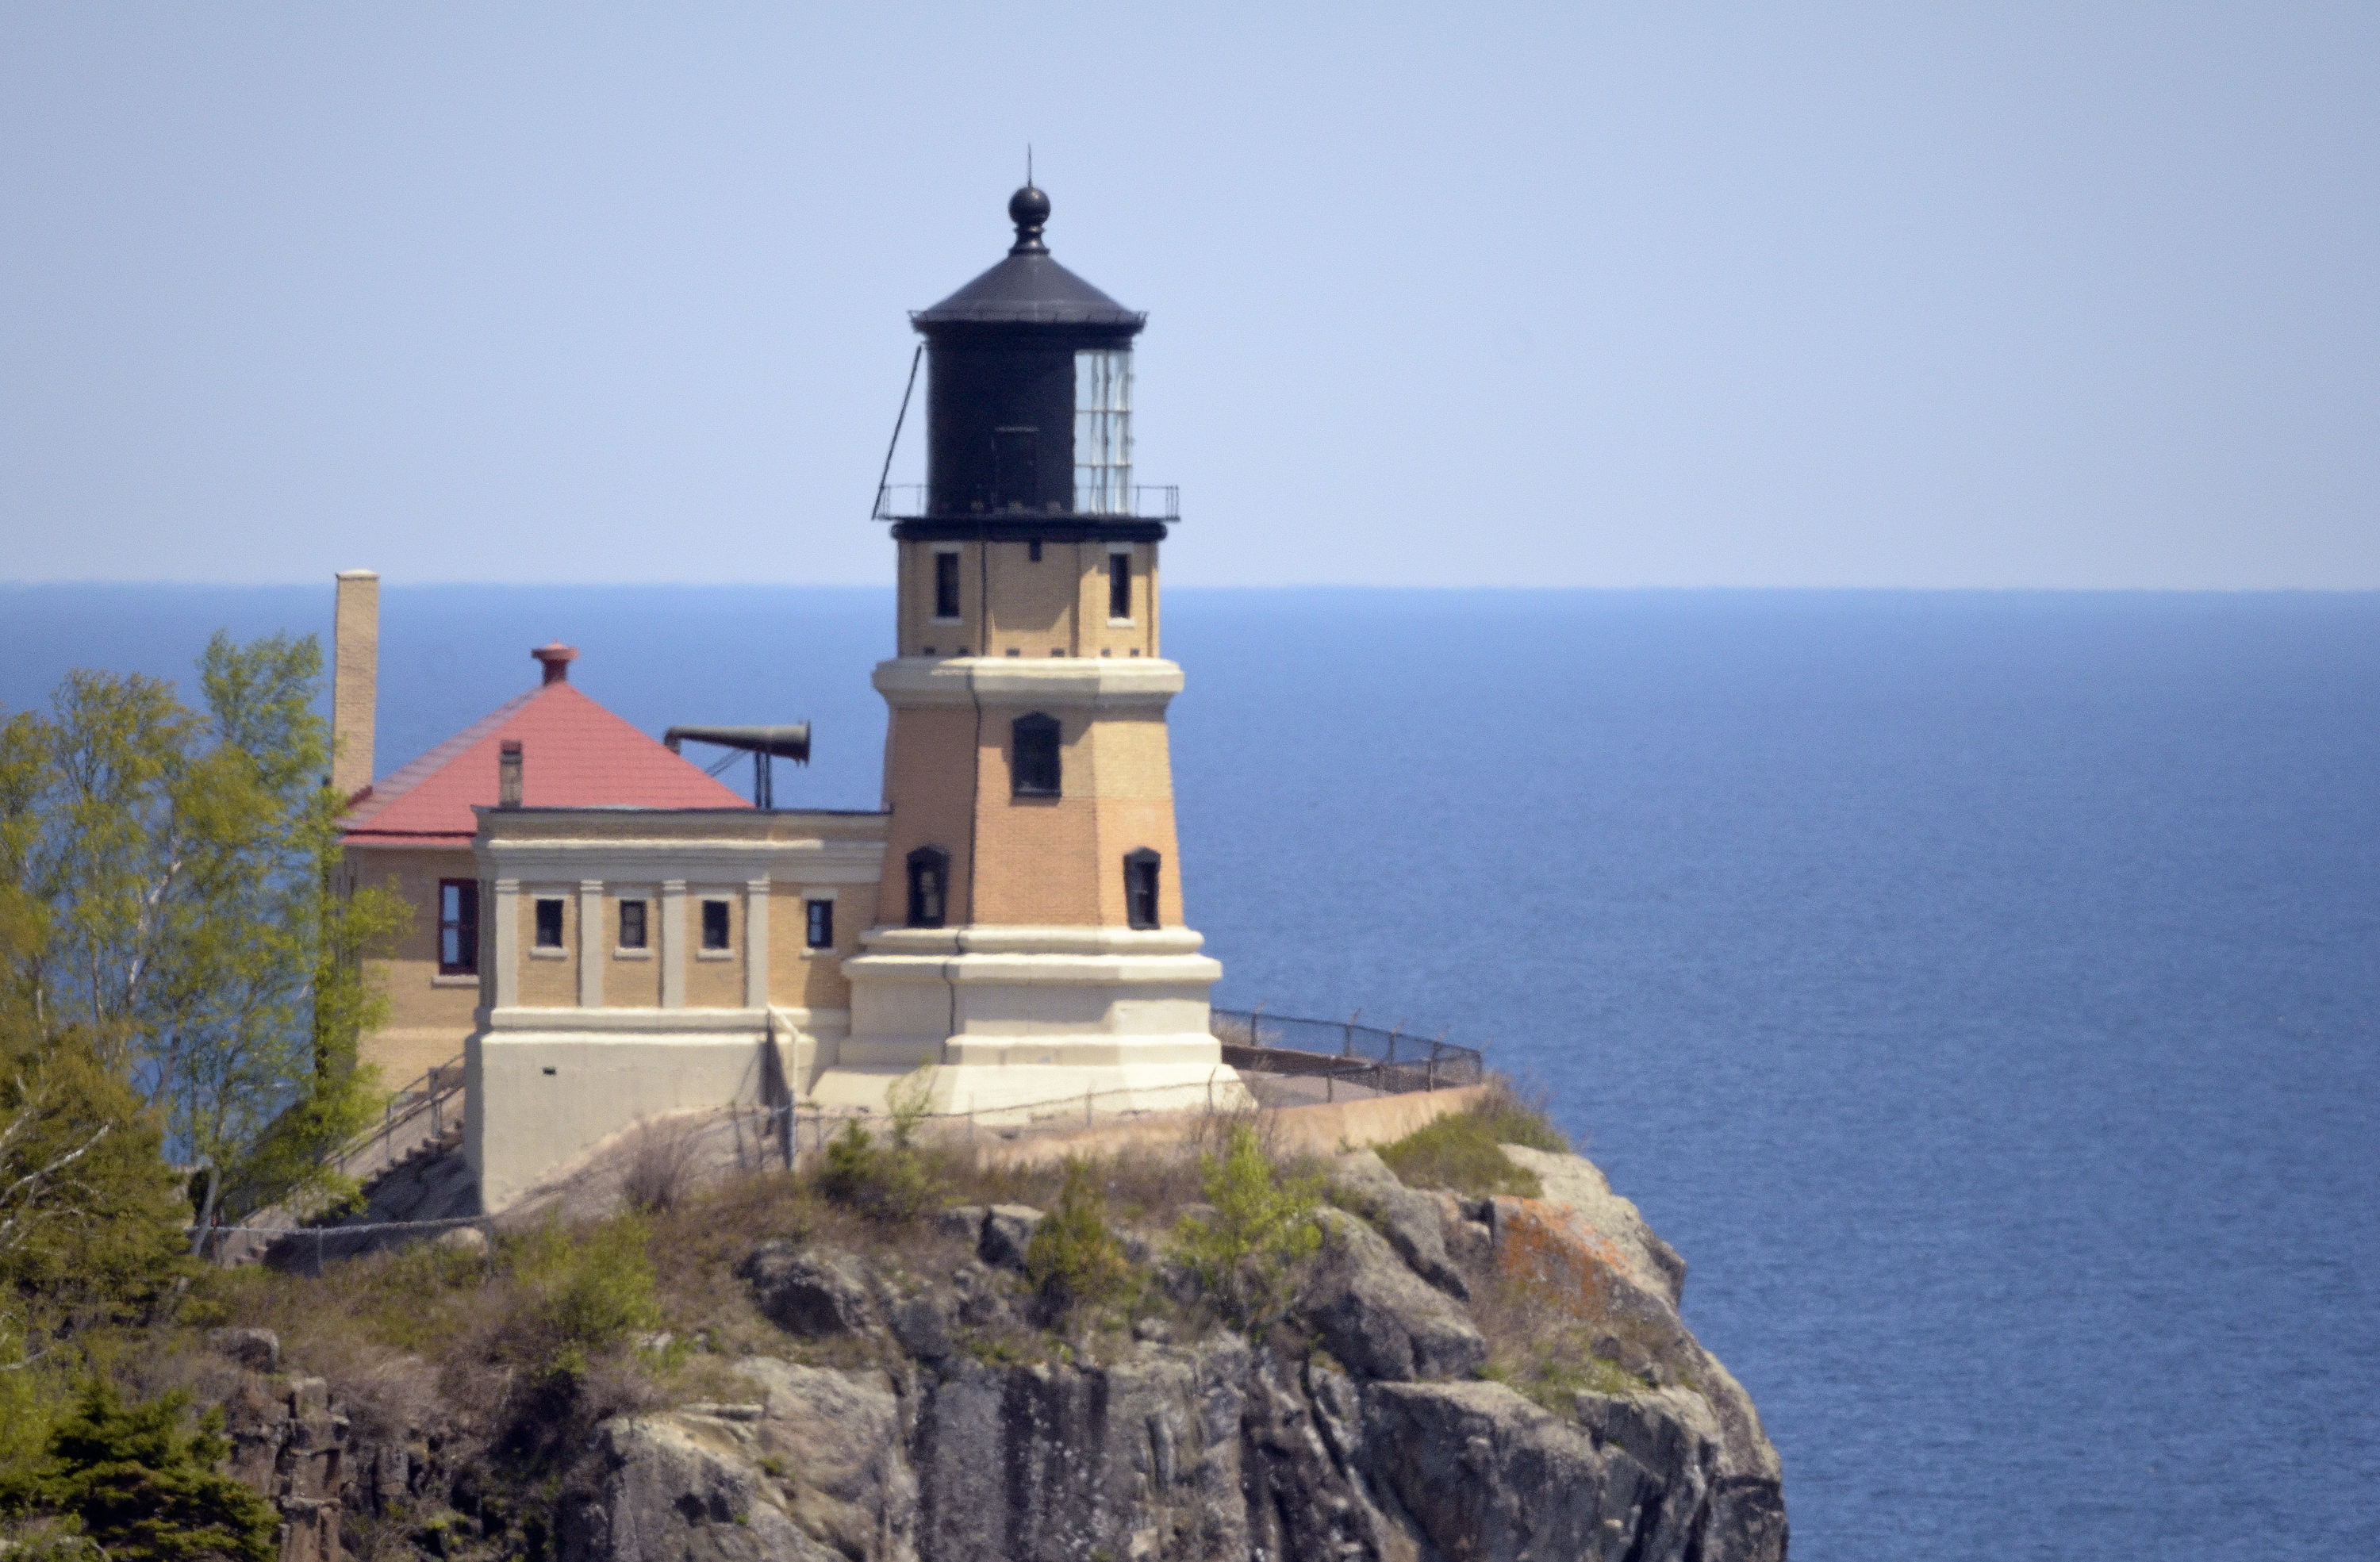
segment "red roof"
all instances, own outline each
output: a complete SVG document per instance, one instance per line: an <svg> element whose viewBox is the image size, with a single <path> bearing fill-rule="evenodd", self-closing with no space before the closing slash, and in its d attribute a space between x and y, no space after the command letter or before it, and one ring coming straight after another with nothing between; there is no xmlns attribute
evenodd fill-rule
<svg viewBox="0 0 2380 1562"><path fill-rule="evenodd" d="M473 805L492 806L498 801L500 744L517 739L523 745L523 804L529 806L684 808L749 807L741 796L563 681L554 681L523 695L368 789L346 816L347 844L468 843L477 833Z"/></svg>

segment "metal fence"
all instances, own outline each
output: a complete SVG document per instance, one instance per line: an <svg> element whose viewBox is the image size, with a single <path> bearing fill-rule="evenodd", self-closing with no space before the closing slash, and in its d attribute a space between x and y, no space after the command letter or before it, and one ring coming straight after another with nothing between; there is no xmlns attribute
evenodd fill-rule
<svg viewBox="0 0 2380 1562"><path fill-rule="evenodd" d="M936 516L933 511L929 485L880 483L872 518L882 521L919 518L1003 521L1037 519L1036 513L1017 509L976 511ZM1087 508L1078 497L1076 511L1066 518L1083 515L1107 519L1136 519L1180 523L1179 485L1132 485L1129 490L1129 503L1120 492L1104 503Z"/></svg>
<svg viewBox="0 0 2380 1562"><path fill-rule="evenodd" d="M1445 1042L1442 1035L1426 1038L1405 1033L1401 1025L1387 1031L1359 1023L1357 1015L1342 1022L1265 1013L1261 1008L1252 1011L1211 1010L1210 1029L1221 1045L1224 1061L1238 1069L1278 1075L1320 1077L1333 1085L1343 1083L1384 1094L1399 1094L1478 1084L1485 1079L1483 1056L1478 1049Z"/></svg>

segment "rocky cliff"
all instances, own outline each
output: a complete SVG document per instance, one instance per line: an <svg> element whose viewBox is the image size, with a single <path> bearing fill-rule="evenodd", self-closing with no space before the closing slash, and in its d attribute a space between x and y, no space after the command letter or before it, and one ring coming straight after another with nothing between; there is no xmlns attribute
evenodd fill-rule
<svg viewBox="0 0 2380 1562"><path fill-rule="evenodd" d="M1324 1237L1288 1319L1253 1341L1183 1312L1100 1336L1053 1333L1019 1271L1038 1211L1014 1205L948 1210L916 1242L862 1253L814 1239L759 1243L735 1272L787 1345L783 1355L747 1350L722 1361L705 1400L602 1420L563 1473L491 1512L480 1476L445 1464L421 1425L358 1433L310 1380L236 1419L245 1465L290 1514L289 1562L330 1562L328 1503L346 1508L348 1544L402 1529L412 1550L599 1562L758 1562L763 1558L1036 1562L1175 1558L1387 1559L1395 1562L1588 1557L1649 1562L1782 1562L1788 1544L1779 1463L1748 1398L1678 1318L1685 1266L1585 1159L1509 1146L1545 1196L1472 1199L1405 1188L1370 1151L1338 1156ZM1126 1236L1165 1286L1189 1287L1156 1240Z"/></svg>

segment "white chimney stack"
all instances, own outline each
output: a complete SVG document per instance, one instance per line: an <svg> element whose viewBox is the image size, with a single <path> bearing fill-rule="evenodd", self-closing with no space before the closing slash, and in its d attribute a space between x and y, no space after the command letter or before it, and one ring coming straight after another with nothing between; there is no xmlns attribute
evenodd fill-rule
<svg viewBox="0 0 2380 1562"><path fill-rule="evenodd" d="M342 798L351 798L370 785L373 778L376 703L379 576L374 571L358 569L337 574L334 626L333 734L335 747L331 783Z"/></svg>

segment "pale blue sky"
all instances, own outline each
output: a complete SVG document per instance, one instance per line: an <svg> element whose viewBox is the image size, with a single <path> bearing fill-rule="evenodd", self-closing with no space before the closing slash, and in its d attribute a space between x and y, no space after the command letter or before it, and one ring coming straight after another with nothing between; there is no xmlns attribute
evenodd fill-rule
<svg viewBox="0 0 2380 1562"><path fill-rule="evenodd" d="M17 5L0 18L0 579L310 581L360 564L395 580L882 582L890 549L866 515L914 341L905 321L1003 252L1003 203L1034 141L1059 259L1150 318L1139 368L1139 478L1183 485L1169 578L1200 584L2380 587L2376 164L2380 8L2281 6L143 6Z"/></svg>

